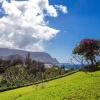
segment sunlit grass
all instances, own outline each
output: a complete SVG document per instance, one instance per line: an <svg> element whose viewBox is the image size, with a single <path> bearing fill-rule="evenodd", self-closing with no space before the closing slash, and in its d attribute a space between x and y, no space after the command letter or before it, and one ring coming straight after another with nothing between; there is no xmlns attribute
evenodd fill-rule
<svg viewBox="0 0 100 100"><path fill-rule="evenodd" d="M74 74L58 79L51 81L43 83L40 84L36 86L37 85L34 85L22 88L17 89L4 92L0 93L0 100L100 100L100 71L96 71L98 72L86 73L82 72L78 72Z"/></svg>

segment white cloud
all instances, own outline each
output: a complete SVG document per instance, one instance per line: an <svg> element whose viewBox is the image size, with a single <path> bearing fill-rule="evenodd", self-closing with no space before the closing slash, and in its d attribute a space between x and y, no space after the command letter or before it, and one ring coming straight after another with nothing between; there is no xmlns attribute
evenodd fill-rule
<svg viewBox="0 0 100 100"><path fill-rule="evenodd" d="M4 1L2 0L0 0L0 3Z"/></svg>
<svg viewBox="0 0 100 100"><path fill-rule="evenodd" d="M68 10L66 6L60 5L55 5L56 8L64 13L68 13Z"/></svg>
<svg viewBox="0 0 100 100"><path fill-rule="evenodd" d="M14 0L10 3L9 3L6 1L3 2L3 7L5 11L8 16L7 16L0 18L0 47L5 47L12 48L23 49L33 51L43 51L45 49L43 43L44 42L51 39L56 36L56 35L59 31L59 30L49 27L46 21L45 22L45 18L46 16L57 17L58 15L58 13L55 7L56 6L50 5L48 0L35 0L23 1L19 2ZM67 8L63 7L64 11L63 9L62 12L66 12L66 9Z"/></svg>

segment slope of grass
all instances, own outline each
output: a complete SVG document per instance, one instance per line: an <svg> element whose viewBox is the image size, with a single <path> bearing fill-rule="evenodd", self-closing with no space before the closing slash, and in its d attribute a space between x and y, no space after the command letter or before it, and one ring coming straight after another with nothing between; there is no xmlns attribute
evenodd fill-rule
<svg viewBox="0 0 100 100"><path fill-rule="evenodd" d="M54 80L48 82L42 83L36 86L37 85L34 85L26 87L13 90L2 92L0 94L0 100L100 100L100 71L96 71L98 72L86 73L82 72L78 72L74 74L61 78Z"/></svg>

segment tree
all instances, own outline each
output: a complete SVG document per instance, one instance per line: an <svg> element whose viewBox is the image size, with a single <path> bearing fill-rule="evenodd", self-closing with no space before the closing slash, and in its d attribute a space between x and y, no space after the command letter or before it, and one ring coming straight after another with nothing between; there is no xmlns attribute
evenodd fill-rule
<svg viewBox="0 0 100 100"><path fill-rule="evenodd" d="M30 67L32 64L31 54L29 52L26 56L25 63L28 69L29 67L30 69Z"/></svg>
<svg viewBox="0 0 100 100"><path fill-rule="evenodd" d="M5 60L0 58L0 74L5 72L6 69L11 66L11 60Z"/></svg>
<svg viewBox="0 0 100 100"><path fill-rule="evenodd" d="M19 58L12 60L12 66L19 65L23 65L23 60Z"/></svg>
<svg viewBox="0 0 100 100"><path fill-rule="evenodd" d="M72 60L74 60L79 63L83 66L84 66L85 59L84 58L82 55L74 55L76 54L72 55ZM74 64L73 61L72 64ZM89 63L88 62L88 64L89 64Z"/></svg>
<svg viewBox="0 0 100 100"><path fill-rule="evenodd" d="M73 54L74 54L84 57L86 61L92 62L91 63L92 67L96 62L96 58L99 54L100 56L100 40L90 39L84 39L82 40L81 40L79 44L73 49Z"/></svg>
<svg viewBox="0 0 100 100"><path fill-rule="evenodd" d="M25 69L26 68L21 65L15 65L17 66L12 66L6 69L5 73L3 73L3 79L7 81L7 84L12 85L16 85L14 86L18 85L16 86L23 85L24 83L28 83L28 81L33 81L34 77L33 79L33 76L29 75Z"/></svg>

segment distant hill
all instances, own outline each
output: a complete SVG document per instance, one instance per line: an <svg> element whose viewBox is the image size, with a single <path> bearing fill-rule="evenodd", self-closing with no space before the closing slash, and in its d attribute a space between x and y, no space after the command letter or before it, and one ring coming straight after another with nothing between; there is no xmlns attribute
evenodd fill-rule
<svg viewBox="0 0 100 100"><path fill-rule="evenodd" d="M14 49L2 48L0 48L0 57L6 59L14 59L21 58L21 59L25 58L28 53L28 51ZM55 64L56 63L60 63L55 59L57 58L52 58L48 53L42 52L30 52L31 57L33 60L40 61L44 63Z"/></svg>

